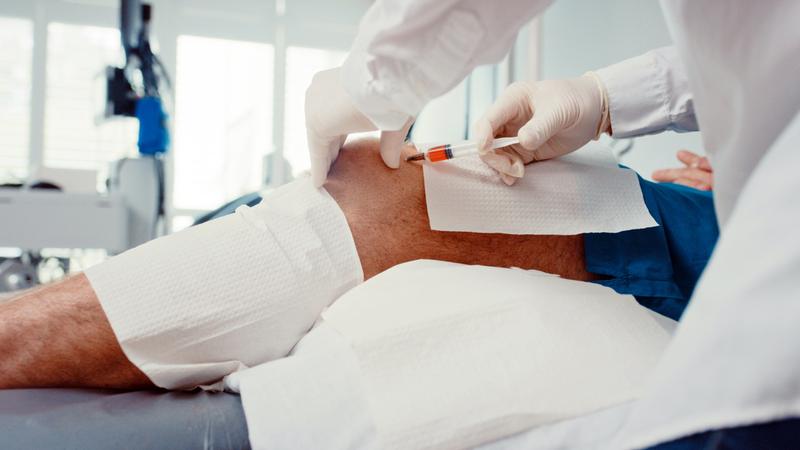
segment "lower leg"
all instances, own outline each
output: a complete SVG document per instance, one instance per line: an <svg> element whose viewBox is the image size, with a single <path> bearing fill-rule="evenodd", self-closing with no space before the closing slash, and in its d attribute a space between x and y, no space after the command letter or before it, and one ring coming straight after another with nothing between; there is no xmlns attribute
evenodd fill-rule
<svg viewBox="0 0 800 450"><path fill-rule="evenodd" d="M79 387L140 388L153 386L149 379L125 357L114 335L111 327L86 277L81 274L52 285L30 291L10 302L0 305L0 384L0 388L45 387Z"/></svg>

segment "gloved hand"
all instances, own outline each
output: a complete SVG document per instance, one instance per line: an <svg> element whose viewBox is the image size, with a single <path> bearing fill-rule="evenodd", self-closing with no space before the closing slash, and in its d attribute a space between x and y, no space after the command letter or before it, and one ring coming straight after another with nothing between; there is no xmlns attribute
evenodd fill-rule
<svg viewBox="0 0 800 450"><path fill-rule="evenodd" d="M346 140L348 134L376 130L375 125L355 107L350 97L341 84L339 68L319 72L313 77L312 82L306 92L305 105L305 114L313 184L318 187L323 186L332 163L336 160L340 149ZM382 131L380 142L381 155L386 165L392 168L399 167L402 145L412 122L410 118L402 130Z"/></svg>
<svg viewBox="0 0 800 450"><path fill-rule="evenodd" d="M582 77L565 80L552 80L536 82L518 82L509 86L495 103L475 125L476 139L482 159L490 166L499 172L504 182L509 186L524 175L524 165L534 161L554 158L576 150L609 129L608 101L604 85L594 73L588 73ZM490 148L494 137L519 136L520 144L494 150Z"/></svg>

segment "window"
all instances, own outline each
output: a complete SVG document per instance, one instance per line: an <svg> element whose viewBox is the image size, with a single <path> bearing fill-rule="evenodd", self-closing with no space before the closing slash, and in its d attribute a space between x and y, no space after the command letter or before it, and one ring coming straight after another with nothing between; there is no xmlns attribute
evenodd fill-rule
<svg viewBox="0 0 800 450"><path fill-rule="evenodd" d="M284 143L284 158L292 165L293 176L309 169L310 165L306 137L304 110L305 92L314 74L319 71L336 67L342 64L346 56L346 52L311 48L289 46L286 52L286 81Z"/></svg>
<svg viewBox="0 0 800 450"><path fill-rule="evenodd" d="M116 118L100 121L105 92L103 81L105 68L109 65L121 66L125 61L118 30L91 26L50 23L48 27L47 68L44 141L46 166L95 169L103 173L107 170L109 162L125 156L135 155L138 127L136 120L132 118Z"/></svg>
<svg viewBox="0 0 800 450"><path fill-rule="evenodd" d="M194 222L195 218L192 216L179 215L181 216L174 216L172 219L172 225L171 229L173 233L187 228L191 226Z"/></svg>
<svg viewBox="0 0 800 450"><path fill-rule="evenodd" d="M32 70L32 23L28 20L9 18L0 18L0 90L0 178L9 174L16 177L24 177L27 171L29 147L30 101Z"/></svg>
<svg viewBox="0 0 800 450"><path fill-rule="evenodd" d="M273 47L268 44L179 35L177 51L177 76L175 136L175 169L174 206L179 209L209 210L243 194L257 190L261 186L263 158L271 149L272 133L272 107Z"/></svg>

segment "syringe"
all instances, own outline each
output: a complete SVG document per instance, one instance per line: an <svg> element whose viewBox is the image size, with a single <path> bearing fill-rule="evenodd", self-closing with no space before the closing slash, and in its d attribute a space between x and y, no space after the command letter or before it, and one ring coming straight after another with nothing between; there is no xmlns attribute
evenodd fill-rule
<svg viewBox="0 0 800 450"><path fill-rule="evenodd" d="M432 147L427 150L408 157L407 156L406 161L415 161L426 160L430 162L438 162L478 154L478 147L476 143L472 141L465 141L457 144L448 144ZM519 143L519 137L506 137L502 138L494 139L492 143L492 149L500 148Z"/></svg>

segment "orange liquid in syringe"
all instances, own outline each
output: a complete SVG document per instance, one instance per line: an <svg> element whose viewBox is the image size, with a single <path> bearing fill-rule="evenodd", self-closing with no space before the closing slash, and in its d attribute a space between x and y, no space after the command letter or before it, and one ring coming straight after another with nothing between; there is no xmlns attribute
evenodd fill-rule
<svg viewBox="0 0 800 450"><path fill-rule="evenodd" d="M443 146L432 147L426 154L429 161L433 162L437 162L452 159L453 155L451 150L450 145L441 145Z"/></svg>

